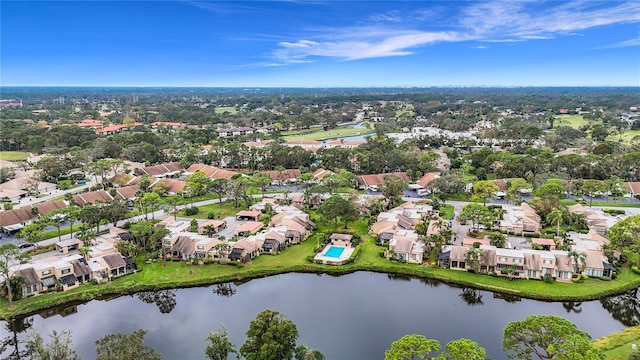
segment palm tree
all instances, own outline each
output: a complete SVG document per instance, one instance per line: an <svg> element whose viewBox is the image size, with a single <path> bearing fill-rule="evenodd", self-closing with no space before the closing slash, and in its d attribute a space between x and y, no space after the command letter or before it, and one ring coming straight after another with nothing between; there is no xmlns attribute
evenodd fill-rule
<svg viewBox="0 0 640 360"><path fill-rule="evenodd" d="M569 251L568 256L573 260L574 264L574 271L577 273L581 273L584 268L586 265L586 254L584 253L579 253L573 250Z"/></svg>
<svg viewBox="0 0 640 360"><path fill-rule="evenodd" d="M87 260L89 259L90 250L89 247L83 246L81 247L80 247L79 251L78 251L81 256L83 256L84 259Z"/></svg>
<svg viewBox="0 0 640 360"><path fill-rule="evenodd" d="M562 210L558 209L555 209L549 213L546 218L547 222L550 223L556 223L557 229L557 235L559 238L560 234L560 228L562 221L563 223L563 218L564 214Z"/></svg>

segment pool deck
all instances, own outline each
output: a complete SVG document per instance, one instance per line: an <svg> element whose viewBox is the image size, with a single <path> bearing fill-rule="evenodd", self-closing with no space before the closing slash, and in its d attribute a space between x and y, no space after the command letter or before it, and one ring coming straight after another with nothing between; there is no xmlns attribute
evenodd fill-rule
<svg viewBox="0 0 640 360"><path fill-rule="evenodd" d="M344 250L339 257L330 257L324 256L331 247L341 247L332 244L328 244L321 252L315 255L314 259L322 261L323 264L334 265L342 265L343 262L349 259L355 249L351 247L344 247Z"/></svg>

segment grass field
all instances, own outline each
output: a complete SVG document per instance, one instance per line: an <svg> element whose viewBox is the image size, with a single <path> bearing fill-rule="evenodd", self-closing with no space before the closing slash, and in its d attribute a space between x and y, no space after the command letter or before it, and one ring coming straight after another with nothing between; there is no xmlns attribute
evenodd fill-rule
<svg viewBox="0 0 640 360"><path fill-rule="evenodd" d="M610 135L607 139L607 140L614 141L621 141L625 143L631 143L634 137L639 136L640 136L640 130L626 130L621 133L622 134L615 133L614 135Z"/></svg>
<svg viewBox="0 0 640 360"><path fill-rule="evenodd" d="M336 128L338 129L326 130L328 131L321 130L307 133L301 132L297 134L287 135L283 136L284 139L288 141L291 140L319 140L317 141L343 137L363 135L370 134L376 132L372 129L362 128Z"/></svg>
<svg viewBox="0 0 640 360"><path fill-rule="evenodd" d="M222 219L229 216L233 216L239 211L247 209L245 202L242 201L239 203L240 207L235 209L233 201L223 203L222 206L218 203L200 206L199 207L199 212L194 216L188 216L193 218L202 219L207 219L209 213L213 213L215 217ZM188 217L184 214L184 210L180 210L177 215L183 217Z"/></svg>
<svg viewBox="0 0 640 360"><path fill-rule="evenodd" d="M231 114L236 114L237 112L236 108L234 107L218 107L220 108L215 108L215 113L217 114L221 114L225 112L229 112Z"/></svg>
<svg viewBox="0 0 640 360"><path fill-rule="evenodd" d="M593 342L594 345L600 348L604 351L607 360L626 360L632 352L632 344L640 345L640 326L634 326L636 327L631 327L604 337L597 339Z"/></svg>
<svg viewBox="0 0 640 360"><path fill-rule="evenodd" d="M597 125L602 124L602 120L595 121L589 120L585 120L582 115L558 115L554 123L554 127L561 126L569 126L578 129L586 125Z"/></svg>
<svg viewBox="0 0 640 360"><path fill-rule="evenodd" d="M454 209L453 205L447 204L445 204L445 205L441 207L439 211L440 215L440 217L447 220L451 220L453 216Z"/></svg>
<svg viewBox="0 0 640 360"><path fill-rule="evenodd" d="M25 152L15 151L0 151L0 160L11 161L25 161L29 157L29 153Z"/></svg>

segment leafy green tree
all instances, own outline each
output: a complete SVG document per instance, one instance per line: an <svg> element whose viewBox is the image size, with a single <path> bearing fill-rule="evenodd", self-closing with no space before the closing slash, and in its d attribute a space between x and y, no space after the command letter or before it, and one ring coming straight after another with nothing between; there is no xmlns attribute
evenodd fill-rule
<svg viewBox="0 0 640 360"><path fill-rule="evenodd" d="M214 193L218 195L218 202L221 207L222 205L222 197L225 193L227 186L228 180L224 179L214 179L210 184L209 190Z"/></svg>
<svg viewBox="0 0 640 360"><path fill-rule="evenodd" d="M205 350L205 354L209 359L214 360L227 360L230 354L238 355L237 351L235 347L228 338L226 330L224 326L221 326L217 332L210 333L207 339L210 343L206 346Z"/></svg>
<svg viewBox="0 0 640 360"><path fill-rule="evenodd" d="M426 187L428 189L433 193L437 194L438 198L442 200L443 204L453 195L459 193L463 191L465 186L463 179L455 175L449 174L436 178L429 183Z"/></svg>
<svg viewBox="0 0 640 360"><path fill-rule="evenodd" d="M562 180L558 179L549 179L537 189L534 191L534 195L543 198L551 198L555 200L559 200L565 197L566 188Z"/></svg>
<svg viewBox="0 0 640 360"><path fill-rule="evenodd" d="M192 197L199 197L205 195L209 189L212 180L202 171L198 170L189 177L186 182L185 187L185 191Z"/></svg>
<svg viewBox="0 0 640 360"><path fill-rule="evenodd" d="M130 228L130 232L134 237L138 245L142 248L144 252L152 251L153 249L152 239L151 238L154 231L154 226L152 222L144 220L132 224Z"/></svg>
<svg viewBox="0 0 640 360"><path fill-rule="evenodd" d="M298 331L296 325L279 312L270 310L263 310L250 324L247 333L247 339L240 349L240 354L247 360L292 360L296 347L296 341L298 337Z"/></svg>
<svg viewBox="0 0 640 360"><path fill-rule="evenodd" d="M158 209L160 202L160 197L157 193L153 192L149 192L144 194L140 200L144 210L146 220L149 210L152 214L152 219L155 219L154 212Z"/></svg>
<svg viewBox="0 0 640 360"><path fill-rule="evenodd" d="M51 343L45 344L41 335L37 332L33 332L26 344L27 349L30 355L30 359L35 360L80 360L80 358L72 348L72 340L70 331L61 331L59 334L55 329L49 336L51 339Z"/></svg>
<svg viewBox="0 0 640 360"><path fill-rule="evenodd" d="M356 213L355 209L350 201L338 195L335 195L326 200L320 205L318 209L318 213L323 216L324 219L330 221L334 221L336 229L338 225L338 219L341 219L345 221L345 229L347 226L347 222L353 219Z"/></svg>
<svg viewBox="0 0 640 360"><path fill-rule="evenodd" d="M512 181L508 184L507 191L507 198L516 201L518 204L521 200L522 190L532 189L532 185L524 179L518 178Z"/></svg>
<svg viewBox="0 0 640 360"><path fill-rule="evenodd" d="M268 176L263 175L259 174L256 174L252 180L252 183L260 189L263 198L265 197L265 193L268 187L271 183L272 181L270 177Z"/></svg>
<svg viewBox="0 0 640 360"><path fill-rule="evenodd" d="M461 212L458 216L459 221L465 222L470 220L472 223L472 228L476 231L478 228L479 224L489 225L493 219L493 214L491 210L484 206L476 203L471 203L464 206Z"/></svg>
<svg viewBox="0 0 640 360"><path fill-rule="evenodd" d="M486 360L486 350L478 345L479 344L471 340L462 338L462 339L452 341L446 344L443 353L436 358L439 360Z"/></svg>
<svg viewBox="0 0 640 360"><path fill-rule="evenodd" d="M589 179L584 181L581 187L582 192L589 196L589 207L593 206L592 205L593 197L599 193L601 194L607 191L606 184L597 180Z"/></svg>
<svg viewBox="0 0 640 360"><path fill-rule="evenodd" d="M384 177L384 183L381 188L382 194L387 199L390 208L397 206L398 203L402 200L400 199L403 194L404 190L408 188L408 183L405 181L395 176L388 175Z"/></svg>
<svg viewBox="0 0 640 360"><path fill-rule="evenodd" d="M9 265L17 262L20 264L26 264L30 258L29 254L25 252L21 252L19 248L14 243L5 243L0 245L0 277L5 280L5 289L8 301L8 306L11 310L13 307L13 297L10 274L11 275Z"/></svg>
<svg viewBox="0 0 640 360"><path fill-rule="evenodd" d="M413 334L406 335L392 343L390 349L386 350L385 355L385 360L403 360L424 359L428 359L430 354L435 351L440 351L441 347L437 340L427 339L423 335Z"/></svg>
<svg viewBox="0 0 640 360"><path fill-rule="evenodd" d="M474 200L481 200L483 203L483 205L486 205L486 200L501 189L497 185L489 181L485 180L481 180L474 183L473 188L473 196Z"/></svg>
<svg viewBox="0 0 640 360"><path fill-rule="evenodd" d="M607 231L607 236L610 241L609 245L611 249L621 251L629 251L638 254L638 262L640 265L640 215L634 215L636 216L631 216L624 219L613 226Z"/></svg>
<svg viewBox="0 0 640 360"><path fill-rule="evenodd" d="M305 345L301 345L296 348L295 353L295 359L298 360L325 360L325 357L319 350L315 349L311 349Z"/></svg>
<svg viewBox="0 0 640 360"><path fill-rule="evenodd" d="M121 333L115 333L109 334L101 338L96 341L96 360L116 360L129 359L152 360L163 360L162 355L143 343L146 331L141 329L129 335Z"/></svg>
<svg viewBox="0 0 640 360"><path fill-rule="evenodd" d="M603 355L598 348L593 345L589 334L578 329L572 322L555 315L530 315L525 320L512 322L505 325L502 346L509 358L514 359L571 359L596 360L604 359Z"/></svg>

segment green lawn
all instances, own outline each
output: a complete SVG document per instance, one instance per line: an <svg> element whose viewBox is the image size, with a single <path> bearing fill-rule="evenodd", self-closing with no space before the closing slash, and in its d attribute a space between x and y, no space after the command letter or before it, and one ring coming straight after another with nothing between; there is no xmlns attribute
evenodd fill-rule
<svg viewBox="0 0 640 360"><path fill-rule="evenodd" d="M233 216L239 211L247 209L246 204L243 200L239 204L240 208L234 208L234 204L233 201L229 201L221 204L218 203L200 206L199 207L199 212L194 216L187 216L184 214L184 210L180 210L177 215L181 217L190 217L200 219L207 219L209 213L213 213L216 218L222 219L229 216Z"/></svg>
<svg viewBox="0 0 640 360"><path fill-rule="evenodd" d="M221 114L225 112L227 112L233 115L237 113L237 111L235 107L219 107L215 108L215 114Z"/></svg>
<svg viewBox="0 0 640 360"><path fill-rule="evenodd" d="M605 353L607 360L626 360L632 351L631 345L634 344L640 345L640 326L634 326L595 340L594 345L602 349Z"/></svg>
<svg viewBox="0 0 640 360"><path fill-rule="evenodd" d="M439 211L440 217L446 220L451 220L453 216L454 209L453 205L447 204L445 204L445 205L441 207Z"/></svg>
<svg viewBox="0 0 640 360"><path fill-rule="evenodd" d="M622 208L626 207L631 208L640 208L640 203L630 203L618 201L615 203L611 202L607 202L593 201L591 205L593 207L622 207ZM567 206L574 205L578 203L578 201L565 199L560 201L561 205ZM588 200L584 207L589 207Z"/></svg>
<svg viewBox="0 0 640 360"><path fill-rule="evenodd" d="M581 115L558 115L554 123L554 127L563 126L567 126L578 129L586 125L601 125L603 121L599 120L587 120Z"/></svg>
<svg viewBox="0 0 640 360"><path fill-rule="evenodd" d="M338 128L325 131L323 130L301 133L289 135L284 135L283 137L285 141L294 140L324 140L337 138L342 137L354 136L370 134L376 132L372 129L362 128Z"/></svg>
<svg viewBox="0 0 640 360"><path fill-rule="evenodd" d="M26 161L30 154L26 152L16 151L0 151L0 160L11 161Z"/></svg>
<svg viewBox="0 0 640 360"><path fill-rule="evenodd" d="M621 135L616 132L616 133L608 137L607 140L614 141L621 141L625 143L631 143L634 137L639 136L640 136L640 130L624 130Z"/></svg>

